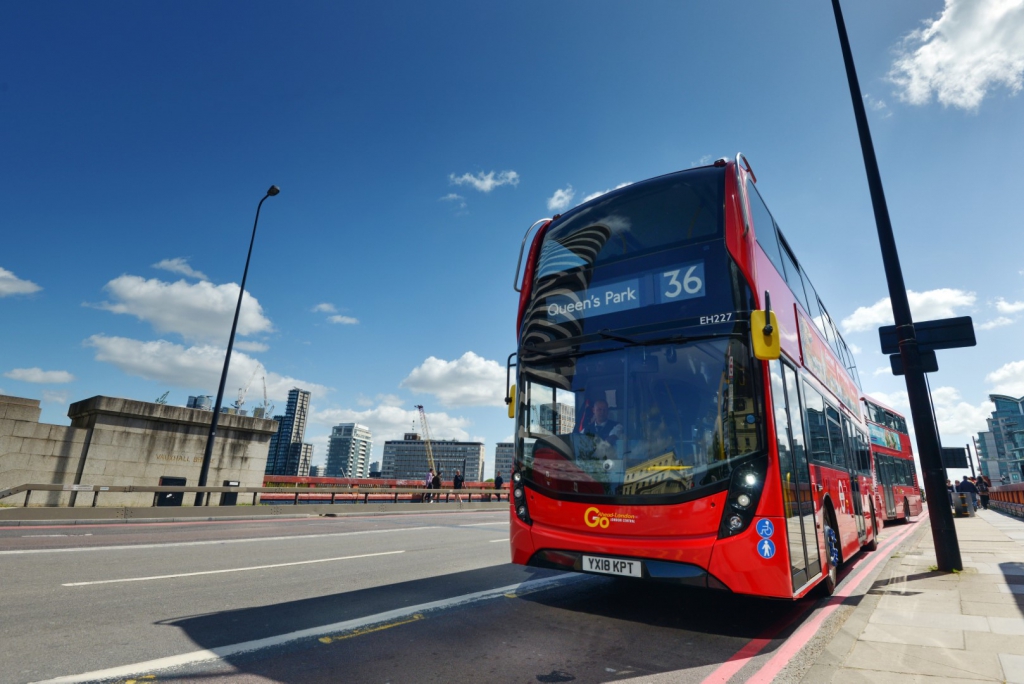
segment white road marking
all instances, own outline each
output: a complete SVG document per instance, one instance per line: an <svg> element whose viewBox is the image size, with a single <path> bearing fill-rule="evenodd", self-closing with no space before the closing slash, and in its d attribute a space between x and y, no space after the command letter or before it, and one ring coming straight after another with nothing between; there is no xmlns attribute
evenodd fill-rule
<svg viewBox="0 0 1024 684"><path fill-rule="evenodd" d="M499 539L489 540L490 543L503 542L507 542L510 540L507 538L502 538L504 539Z"/></svg>
<svg viewBox="0 0 1024 684"><path fill-rule="evenodd" d="M75 675L57 677L34 684L68 684L129 677L143 672L148 673L227 658L241 653L250 652L272 647L302 639L316 637L336 632L344 632L404 618L414 614L462 606L511 594L520 594L593 579L590 575L575 574L527 581L520 583L398 609L364 617L221 647L196 651L168 657Z"/></svg>
<svg viewBox="0 0 1024 684"><path fill-rule="evenodd" d="M301 540L320 538L351 536L427 530L440 528L440 526L416 526L416 527L331 533L253 538L210 540L187 542L175 542L131 545L91 546L47 549L29 549L0 551L0 555L24 555L28 554L126 550L182 547L206 545L245 543L268 541Z"/></svg>
<svg viewBox="0 0 1024 684"><path fill-rule="evenodd" d="M62 584L62 586L71 587L127 582L146 581L237 572L266 569L347 560L405 553L403 549L398 551L383 552L294 562L257 566L217 570L142 577L68 583Z"/></svg>
<svg viewBox="0 0 1024 684"><path fill-rule="evenodd" d="M499 525L507 525L509 524L508 520L497 522L486 522L480 523L459 525L459 527L472 527L476 526Z"/></svg>
<svg viewBox="0 0 1024 684"><path fill-rule="evenodd" d="M21 535L22 538L40 538L61 537L84 536L93 536L92 533L88 533L84 534L51 534L29 535Z"/></svg>

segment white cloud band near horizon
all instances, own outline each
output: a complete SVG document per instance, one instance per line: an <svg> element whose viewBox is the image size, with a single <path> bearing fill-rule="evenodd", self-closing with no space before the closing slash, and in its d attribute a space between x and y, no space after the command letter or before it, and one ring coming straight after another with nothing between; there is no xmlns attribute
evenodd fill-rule
<svg viewBox="0 0 1024 684"><path fill-rule="evenodd" d="M68 371L60 370L46 371L37 367L31 368L19 368L13 369L4 373L4 377L23 382L42 384L63 384L75 381L75 376Z"/></svg>
<svg viewBox="0 0 1024 684"><path fill-rule="evenodd" d="M467 406L504 406L505 372L499 363L480 356L468 350L463 356L450 362L431 356L409 374L399 385L414 392L432 394L446 407Z"/></svg>
<svg viewBox="0 0 1024 684"><path fill-rule="evenodd" d="M449 175L449 184L460 186L467 185L483 193L489 193L496 188L507 185L514 187L518 185L520 178L516 171L508 170L498 172L492 171L486 173L482 172L475 174L465 173L458 177L453 173Z"/></svg>
<svg viewBox="0 0 1024 684"><path fill-rule="evenodd" d="M188 259L183 257L178 257L171 259L164 259L157 263L152 265L153 268L183 275L205 281L210 279L205 274L192 268L188 263Z"/></svg>
<svg viewBox="0 0 1024 684"><path fill-rule="evenodd" d="M951 288L941 288L923 292L907 291L912 315L915 321L932 320L956 316L959 310L973 306L977 299L975 293ZM841 323L844 333L861 332L887 325L893 324L892 304L889 298L885 297L871 305L859 307L849 316L843 319Z"/></svg>

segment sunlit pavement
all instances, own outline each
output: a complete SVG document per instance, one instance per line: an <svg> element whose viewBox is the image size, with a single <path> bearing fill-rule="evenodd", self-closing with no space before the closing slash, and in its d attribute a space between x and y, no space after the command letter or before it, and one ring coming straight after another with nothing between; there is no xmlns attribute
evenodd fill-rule
<svg viewBox="0 0 1024 684"><path fill-rule="evenodd" d="M401 682L407 681L590 682L636 679L689 682L746 680L774 661L811 621L822 621L815 633L828 634L832 623L845 619L859 588L887 555L861 554L853 560L838 603L773 601L609 578L542 571L509 565L506 513L464 513L297 521L0 530L0 561L4 567L4 597L0 613L0 682L31 682L80 675L64 681L156 681ZM882 553L913 532L916 526L895 526L884 531ZM812 638L779 668L790 668L815 650Z"/></svg>

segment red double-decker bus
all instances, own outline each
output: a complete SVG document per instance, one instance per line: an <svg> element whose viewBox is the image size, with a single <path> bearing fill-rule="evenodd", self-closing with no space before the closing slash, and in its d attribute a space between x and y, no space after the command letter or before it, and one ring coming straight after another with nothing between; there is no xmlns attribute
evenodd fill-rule
<svg viewBox="0 0 1024 684"><path fill-rule="evenodd" d="M922 498L917 476L913 452L904 416L871 397L864 396L864 413L868 428L877 484L875 498L878 513L885 521L899 520L907 524L913 516L920 515L923 509Z"/></svg>
<svg viewBox="0 0 1024 684"><path fill-rule="evenodd" d="M853 357L757 191L749 162L738 158L651 179L607 193L562 215L533 224L522 244L539 224L525 261L517 325L518 348L508 361L517 378L507 397L516 422L510 540L513 563L667 581L763 596L798 598L820 583L828 594L835 588L837 568L863 546L873 547L877 525L871 515L871 455Z"/></svg>

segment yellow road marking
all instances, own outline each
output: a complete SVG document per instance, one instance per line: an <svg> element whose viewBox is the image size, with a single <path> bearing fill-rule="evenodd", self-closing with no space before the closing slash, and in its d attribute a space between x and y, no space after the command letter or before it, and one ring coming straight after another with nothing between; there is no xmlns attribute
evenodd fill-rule
<svg viewBox="0 0 1024 684"><path fill-rule="evenodd" d="M424 619L423 614L415 614L408 619L355 630L347 634L335 636L327 636L317 639L322 643L326 644L368 634L407 624Z"/></svg>

